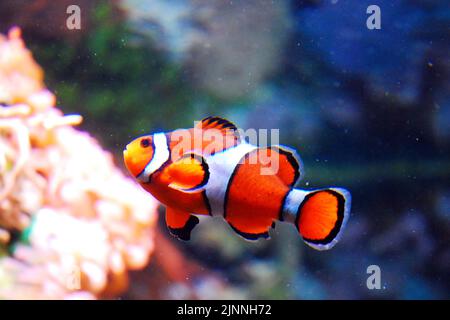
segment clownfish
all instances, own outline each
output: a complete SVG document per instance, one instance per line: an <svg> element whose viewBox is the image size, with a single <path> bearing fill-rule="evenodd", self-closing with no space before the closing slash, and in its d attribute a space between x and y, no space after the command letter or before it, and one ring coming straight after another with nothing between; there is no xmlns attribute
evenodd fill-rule
<svg viewBox="0 0 450 320"><path fill-rule="evenodd" d="M199 222L197 215L222 216L232 229L247 240L255 240L269 237L269 230L275 227L275 221L284 221L294 225L306 244L318 250L326 250L332 248L340 238L349 216L351 203L350 193L346 189L333 187L313 190L302 190L294 187L303 174L303 165L297 153L288 147L277 145L266 147L258 147L245 141L236 126L227 120L217 117L208 117L199 122L192 129L180 129L167 133L157 133L136 138L126 146L123 152L125 167L145 190L166 206L166 223L172 235L182 240L189 240L193 229Z"/></svg>

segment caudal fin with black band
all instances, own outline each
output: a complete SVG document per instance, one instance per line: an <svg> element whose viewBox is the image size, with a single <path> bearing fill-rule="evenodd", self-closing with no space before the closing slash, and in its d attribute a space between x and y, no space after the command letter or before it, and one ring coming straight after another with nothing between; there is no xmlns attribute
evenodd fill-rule
<svg viewBox="0 0 450 320"><path fill-rule="evenodd" d="M304 198L298 209L295 224L300 234L308 245L318 250L327 250L332 248L339 240L348 218L350 212L351 200L350 194L347 190L340 188L326 188L328 189L315 190L308 193Z"/></svg>

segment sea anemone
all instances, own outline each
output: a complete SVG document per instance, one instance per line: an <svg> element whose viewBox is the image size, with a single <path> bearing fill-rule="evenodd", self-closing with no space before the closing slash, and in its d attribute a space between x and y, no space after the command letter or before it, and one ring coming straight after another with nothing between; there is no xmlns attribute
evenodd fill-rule
<svg viewBox="0 0 450 320"><path fill-rule="evenodd" d="M12 28L7 36L0 35L0 298L37 298L42 299L115 297L128 287L127 271L139 269L147 265L154 246L154 235L157 203L130 179L126 178L114 163L112 155L101 147L88 133L72 128L83 120L80 115L64 115L55 105L55 96L44 87L42 70L25 46L19 28Z"/></svg>

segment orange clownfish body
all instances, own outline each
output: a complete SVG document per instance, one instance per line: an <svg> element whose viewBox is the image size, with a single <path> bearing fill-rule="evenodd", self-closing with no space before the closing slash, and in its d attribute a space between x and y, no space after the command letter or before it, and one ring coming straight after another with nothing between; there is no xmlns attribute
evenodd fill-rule
<svg viewBox="0 0 450 320"><path fill-rule="evenodd" d="M158 133L138 138L129 143L124 151L125 165L129 171L145 189L166 206L166 222L172 234L183 240L189 240L191 231L199 221L196 215L222 216L236 232L248 240L255 240L261 237L268 238L270 229L274 227L276 221L284 221L294 224L306 243L315 249L322 250L330 249L338 242L349 215L351 198L347 190L340 188L329 188L309 191L293 188L303 172L301 162L295 151L284 146L258 147L241 140L240 135L235 125L224 119L216 117L209 117L200 121L193 129L181 129L166 133Z"/></svg>

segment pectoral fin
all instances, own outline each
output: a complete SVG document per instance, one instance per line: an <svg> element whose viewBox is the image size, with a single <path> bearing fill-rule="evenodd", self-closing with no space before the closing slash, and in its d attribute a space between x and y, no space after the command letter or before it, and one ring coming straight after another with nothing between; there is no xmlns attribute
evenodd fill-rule
<svg viewBox="0 0 450 320"><path fill-rule="evenodd" d="M190 235L193 228L199 223L199 219L195 216L194 216L187 212L173 208L167 207L166 210L166 223L172 235L177 237L182 240L186 241L190 240Z"/></svg>
<svg viewBox="0 0 450 320"><path fill-rule="evenodd" d="M202 191L209 178L209 169L206 162L202 156L192 153L184 154L180 159L169 165L165 172L169 181L169 187L187 193L198 192Z"/></svg>

